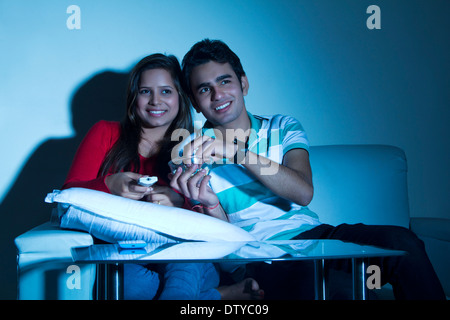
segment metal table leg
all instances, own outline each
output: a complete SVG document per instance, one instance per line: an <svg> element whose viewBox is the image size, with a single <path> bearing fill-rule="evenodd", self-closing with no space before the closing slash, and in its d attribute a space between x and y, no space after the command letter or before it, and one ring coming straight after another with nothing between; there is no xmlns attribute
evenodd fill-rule
<svg viewBox="0 0 450 320"><path fill-rule="evenodd" d="M106 299L105 292L105 282L106 284L105 277L105 265L103 264L97 264L96 267L96 300L104 300Z"/></svg>
<svg viewBox="0 0 450 320"><path fill-rule="evenodd" d="M123 300L123 264L119 263L113 264L107 264L107 282L108 280L107 289L107 300Z"/></svg>
<svg viewBox="0 0 450 320"><path fill-rule="evenodd" d="M97 288L96 286L97 294L97 300L123 300L123 264L116 263L114 264L101 264L97 265Z"/></svg>
<svg viewBox="0 0 450 320"><path fill-rule="evenodd" d="M326 260L323 259L319 260L314 260L315 272L314 277L315 275L315 299L318 300L326 300L326 282L325 265L325 261Z"/></svg>
<svg viewBox="0 0 450 320"><path fill-rule="evenodd" d="M367 259L363 258L353 258L352 261L353 284L353 300L367 300L368 294L366 283L366 277Z"/></svg>

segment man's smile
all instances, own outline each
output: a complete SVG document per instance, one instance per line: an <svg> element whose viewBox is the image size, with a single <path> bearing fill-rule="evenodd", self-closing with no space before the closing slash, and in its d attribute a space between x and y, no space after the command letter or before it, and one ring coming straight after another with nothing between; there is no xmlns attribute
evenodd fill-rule
<svg viewBox="0 0 450 320"><path fill-rule="evenodd" d="M224 112L229 109L229 107L231 104L231 102L227 102L225 103L220 105L216 107L215 108L216 111L220 112Z"/></svg>

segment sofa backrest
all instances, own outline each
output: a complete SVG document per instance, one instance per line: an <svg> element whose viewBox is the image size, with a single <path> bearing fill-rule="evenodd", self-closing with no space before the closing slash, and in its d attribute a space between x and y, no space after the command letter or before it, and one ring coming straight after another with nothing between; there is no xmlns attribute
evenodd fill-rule
<svg viewBox="0 0 450 320"><path fill-rule="evenodd" d="M309 207L313 211L318 214L321 222L336 225L343 223L363 223L373 225L379 224L409 227L409 211L407 181L407 166L405 153L400 148L384 145L332 145L328 146L311 146L310 151L310 159L313 173L314 197Z"/></svg>

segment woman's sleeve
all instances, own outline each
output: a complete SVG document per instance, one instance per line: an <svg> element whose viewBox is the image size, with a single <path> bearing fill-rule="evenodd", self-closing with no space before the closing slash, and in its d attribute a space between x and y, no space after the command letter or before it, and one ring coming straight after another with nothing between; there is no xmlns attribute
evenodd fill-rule
<svg viewBox="0 0 450 320"><path fill-rule="evenodd" d="M67 177L62 189L77 187L92 189L109 193L111 193L104 181L106 176L97 177L99 171L104 159L117 139L118 135L118 125L114 127L115 123L104 121L100 121L91 128L81 143L77 151Z"/></svg>

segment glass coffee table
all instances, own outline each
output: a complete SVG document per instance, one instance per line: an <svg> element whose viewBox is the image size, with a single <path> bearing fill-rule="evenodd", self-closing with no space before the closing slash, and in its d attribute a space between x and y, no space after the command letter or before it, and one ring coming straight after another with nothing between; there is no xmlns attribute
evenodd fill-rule
<svg viewBox="0 0 450 320"><path fill-rule="evenodd" d="M327 300L327 278L325 274L325 260L332 259L352 259L353 295L354 300L365 300L368 294L366 282L367 276L368 258L377 257L397 256L407 254L403 251L391 250L370 246L365 246L337 240L277 240L273 241L262 241L240 242L227 241L221 242L177 242L161 244L151 243L142 248L132 249L123 249L117 244L98 244L86 247L77 247L72 249L72 256L74 263L82 264L97 264L97 299L119 300L123 298L123 263L175 263L179 262L202 263L206 262L217 263L233 263L242 264L261 261L280 261L313 260L315 265L315 298L319 300Z"/></svg>

